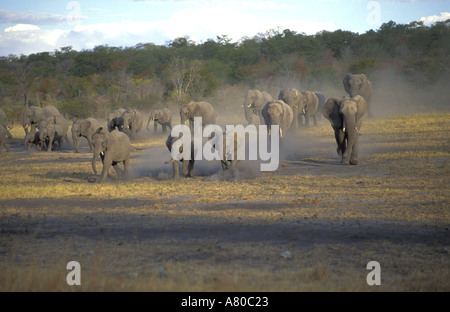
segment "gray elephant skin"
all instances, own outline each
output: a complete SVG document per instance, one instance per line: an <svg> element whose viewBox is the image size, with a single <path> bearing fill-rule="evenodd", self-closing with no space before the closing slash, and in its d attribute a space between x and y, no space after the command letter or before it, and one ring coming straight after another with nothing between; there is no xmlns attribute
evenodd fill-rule
<svg viewBox="0 0 450 312"><path fill-rule="evenodd" d="M337 152L339 156L342 156L342 163L349 163L356 166L359 162L358 158L359 144L359 135L358 131L362 124L362 118L367 111L367 103L362 96L357 95L357 96L350 98L347 97L339 98L334 97L327 100L322 110L323 116L329 120L334 131L337 145Z"/></svg>
<svg viewBox="0 0 450 312"><path fill-rule="evenodd" d="M260 124L264 124L264 119L261 114L261 111L265 104L270 101L273 100L272 96L268 93L264 91L254 90L248 90L247 95L246 93L244 104L243 103L244 110L244 114L248 124L252 124L253 117L254 115L258 116L260 120Z"/></svg>
<svg viewBox="0 0 450 312"><path fill-rule="evenodd" d="M5 148L7 152L10 152L10 148L8 143L7 141L8 139L12 139L12 136L5 126L1 125L0 126L0 155L2 152L3 148Z"/></svg>
<svg viewBox="0 0 450 312"><path fill-rule="evenodd" d="M142 115L138 110L132 109L128 109L122 114L123 122L123 130L129 137L133 139L137 137L137 135L141 129L143 124L143 119Z"/></svg>
<svg viewBox="0 0 450 312"><path fill-rule="evenodd" d="M72 138L75 152L80 153L79 148L80 138L83 137L87 139L91 153L93 150L92 135L101 127L100 122L93 118L88 118L74 121L71 129L72 133Z"/></svg>
<svg viewBox="0 0 450 312"><path fill-rule="evenodd" d="M154 131L156 134L157 130L157 124L161 125L163 134L164 133L166 133L167 126L171 131L172 127L171 123L172 121L172 113L168 108L165 108L161 109L153 110L149 116L146 128L149 132L150 131L149 126L151 121L154 121Z"/></svg>
<svg viewBox="0 0 450 312"><path fill-rule="evenodd" d="M299 122L302 115L305 117L305 125L309 126L311 116L314 120L314 125L317 125L317 113L319 101L317 97L313 92L309 91L305 91L301 92L294 88L289 89L284 89L280 91L278 99L283 101L291 107L293 112L293 125L292 125L294 129L298 128Z"/></svg>
<svg viewBox="0 0 450 312"><path fill-rule="evenodd" d="M292 124L294 118L294 114L292 109L290 105L286 104L283 100L273 100L267 103L266 103L262 111L262 115L268 128L269 136L271 133L271 125L279 125L280 139L282 139L288 132Z"/></svg>
<svg viewBox="0 0 450 312"><path fill-rule="evenodd" d="M44 146L44 143L46 142L41 142L40 137L40 131L37 131L33 132L28 132L25 138L25 140L24 144L27 150L27 152L29 152L31 147L33 144L36 145L36 149L40 151L41 151Z"/></svg>
<svg viewBox="0 0 450 312"><path fill-rule="evenodd" d="M64 137L63 130L60 125L54 124L47 124L46 126L41 128L39 131L39 137L41 142L45 142L48 146L47 150L49 153L52 149L54 144L57 143L58 147L61 148L62 142Z"/></svg>
<svg viewBox="0 0 450 312"><path fill-rule="evenodd" d="M358 95L362 96L366 101L368 106L367 111L368 117L371 118L372 116L371 104L372 100L372 84L368 78L363 74L354 74L348 73L343 80L343 85L345 90L348 94L352 98Z"/></svg>
<svg viewBox="0 0 450 312"><path fill-rule="evenodd" d="M114 179L117 178L109 173L111 166L115 169L117 176L127 176L129 167L131 147L130 139L125 133L115 130L108 132L106 129L100 128L93 134L92 139L94 149L93 153L92 166L94 173L97 174L96 162L99 155L100 155L103 165L103 169L100 178L100 182L104 182L108 176ZM122 171L118 166L119 163L123 163L124 170Z"/></svg>
<svg viewBox="0 0 450 312"><path fill-rule="evenodd" d="M8 122L8 118L6 113L5 112L1 107L0 109L0 125L3 125L5 128L10 129L12 128L12 121L11 124Z"/></svg>
<svg viewBox="0 0 450 312"><path fill-rule="evenodd" d="M41 120L38 124L38 128L41 129L45 128L47 125L51 124L55 124L62 128L62 141L64 141L68 142L67 134L69 126L69 124L65 118L63 116L59 115L60 116L51 116Z"/></svg>
<svg viewBox="0 0 450 312"><path fill-rule="evenodd" d="M30 132L33 132L41 121L50 117L55 117L61 115L59 111L55 106L51 105L47 105L43 107L34 106L27 108L24 110L22 115L23 127L26 135L28 132L28 125L30 128Z"/></svg>
<svg viewBox="0 0 450 312"><path fill-rule="evenodd" d="M195 102L193 101L183 106L180 110L180 114L181 124L186 124L189 120L189 125L192 132L193 130L194 124L194 117L202 117L202 122L203 126L210 124L216 124L216 119L217 115L215 109L210 103L206 102Z"/></svg>
<svg viewBox="0 0 450 312"><path fill-rule="evenodd" d="M124 108L120 108L118 109L113 111L107 114L107 127L109 132L110 132L117 128L120 123L123 125L123 120L121 123L117 118L121 117L125 110ZM117 129L121 131L124 129Z"/></svg>
<svg viewBox="0 0 450 312"><path fill-rule="evenodd" d="M327 99L324 93L318 91L314 91L314 94L317 96L318 100L318 106L317 113L318 119L321 116L322 112L323 105L324 105Z"/></svg>
<svg viewBox="0 0 450 312"><path fill-rule="evenodd" d="M178 160L172 159L166 162L166 164L171 163L173 167L173 180L179 180L179 162L183 163L182 164L182 175L186 177L192 177L192 172L194 168L195 163L194 152L194 145L192 140L191 143L191 154L190 159L182 159ZM173 145L176 141L180 139L180 137L172 137L170 134L166 140L166 146L171 153ZM179 154L183 153L183 146L181 145L179 149Z"/></svg>

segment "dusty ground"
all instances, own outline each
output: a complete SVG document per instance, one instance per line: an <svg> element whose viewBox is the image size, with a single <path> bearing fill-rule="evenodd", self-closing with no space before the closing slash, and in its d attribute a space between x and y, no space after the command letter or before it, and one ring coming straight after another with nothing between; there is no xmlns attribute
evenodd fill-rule
<svg viewBox="0 0 450 312"><path fill-rule="evenodd" d="M0 290L90 291L99 290L152 291L450 291L450 261L449 160L450 114L434 114L387 117L365 121L360 138L360 163L357 167L339 163L331 127L323 119L318 126L299 131L285 142L277 172L260 173L256 163L244 161L237 172L222 174L219 163L197 161L194 178L171 182L171 167L163 163L170 157L164 145L165 136L144 134L134 145L139 149L133 153L131 175L127 181L109 181L102 185L96 183L90 162L92 157L85 143L80 154L74 154L69 144L62 151L26 153L21 143L22 130L15 128L12 152L0 154ZM81 264L81 286L68 286L66 263L73 260ZM369 286L366 281L369 261L379 261L381 268L381 286Z"/></svg>

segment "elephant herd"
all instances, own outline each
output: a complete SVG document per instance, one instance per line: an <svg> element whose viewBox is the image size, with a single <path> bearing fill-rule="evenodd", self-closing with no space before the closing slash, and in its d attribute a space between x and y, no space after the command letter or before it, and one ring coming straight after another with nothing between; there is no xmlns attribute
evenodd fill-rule
<svg viewBox="0 0 450 312"><path fill-rule="evenodd" d="M363 116L367 113L371 117L370 105L372 94L372 84L364 74L348 74L344 77L343 82L344 89L350 96L338 97L333 97L327 100L323 93L315 91L305 91L301 92L294 88L280 90L278 100L273 99L266 91L248 90L243 104L245 117L248 123L252 123L254 115L259 116L260 123L267 125L269 133L272 125L278 125L281 139L289 130L298 128L304 118L305 126L309 126L311 118L316 126L319 112L330 122L335 134L338 155L342 157L342 163L358 164L358 138Z"/></svg>
<svg viewBox="0 0 450 312"><path fill-rule="evenodd" d="M271 136L271 125L278 125L280 138L283 139L290 130L298 128L304 121L304 126L309 126L311 118L316 126L319 112L329 121L335 133L337 152L343 163L358 164L358 138L363 116L370 111L371 91L371 83L364 74L347 74L343 80L344 88L349 96L325 98L324 93L309 91L301 92L293 88L280 90L278 99L274 99L267 92L256 90L248 90L243 104L245 118L250 125L255 115L259 118L259 122L268 126L268 132ZM79 152L80 138L87 138L90 150L93 154L92 165L93 171L97 173L96 161L100 155L103 165L100 181L104 182L107 176L116 177L109 172L111 166L115 169L117 176L126 175L129 167L130 153L132 149L130 141L136 138L143 125L143 115L138 110L121 108L107 114L107 126L105 130L95 118L74 120L71 128L74 151ZM25 145L28 151L33 144L39 151L45 148L50 151L67 140L69 123L55 106L48 105L43 107L33 106L25 109L23 113L23 126L25 133ZM180 110L180 124L189 124L192 131L195 117L202 117L203 125L216 124L217 113L211 103L204 102L191 102L182 106ZM172 112L167 108L151 111L145 128L150 131L149 125L153 120L155 133L159 124L164 133L172 128ZM4 110L0 109L0 154L3 148L10 150L6 140L12 138L8 130L9 126ZM195 161L181 159L183 176L191 176ZM222 169L233 168L238 164L225 158L222 162ZM165 145L171 152L173 144L180 138L174 138L169 134ZM170 160L173 165L173 179L179 179L178 161ZM123 171L118 167L118 163L123 163Z"/></svg>

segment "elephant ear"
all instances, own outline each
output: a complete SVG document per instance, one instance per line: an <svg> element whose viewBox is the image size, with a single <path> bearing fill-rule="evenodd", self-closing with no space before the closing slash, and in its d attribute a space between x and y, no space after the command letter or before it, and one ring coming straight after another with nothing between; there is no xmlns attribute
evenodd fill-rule
<svg viewBox="0 0 450 312"><path fill-rule="evenodd" d="M80 122L80 132L85 133L83 134L87 133L89 128L90 128L91 124L92 123L88 120L84 120Z"/></svg>
<svg viewBox="0 0 450 312"><path fill-rule="evenodd" d="M190 116L189 116L190 118L194 117L198 110L198 106L197 103L193 102L191 102L187 105L188 111Z"/></svg>
<svg viewBox="0 0 450 312"><path fill-rule="evenodd" d="M356 122L357 122L363 117L367 110L368 106L367 102L366 101L362 96L358 95L352 98L356 103L357 109L356 118Z"/></svg>
<svg viewBox="0 0 450 312"><path fill-rule="evenodd" d="M326 103L323 105L322 112L323 116L330 121L331 124L334 129L338 129L342 127L342 120L339 113L339 105L340 99L332 97L332 98L328 99Z"/></svg>

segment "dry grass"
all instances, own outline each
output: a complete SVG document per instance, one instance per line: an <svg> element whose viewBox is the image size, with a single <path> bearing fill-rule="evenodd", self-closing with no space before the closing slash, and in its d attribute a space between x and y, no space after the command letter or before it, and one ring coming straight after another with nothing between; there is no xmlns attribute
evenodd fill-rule
<svg viewBox="0 0 450 312"><path fill-rule="evenodd" d="M92 155L67 152L29 153L20 151L1 155L0 160L0 291L124 291L450 291L449 249L448 230L450 222L448 178L449 164L450 113L391 117L364 121L361 150L366 152L358 167L333 165L339 160L331 153L335 150L332 129L327 125L307 129L303 133L330 150L298 159L282 162L279 171L236 181L209 181L203 176L175 182L144 176L101 184L96 183L90 162ZM70 287L65 283L66 263L71 260L80 261L82 268L82 287ZM366 285L366 263L377 259L382 267L382 286L377 288ZM141 139L133 144L137 149L134 156L164 145L164 135ZM12 133L18 142L24 131L15 127ZM310 162L319 164L314 171L309 172L304 169ZM293 256L285 260L279 254L288 249Z"/></svg>

